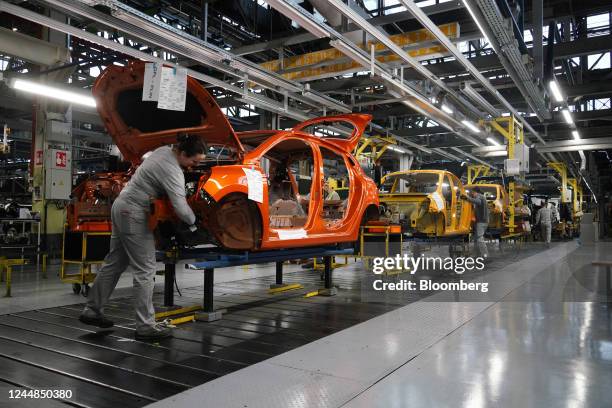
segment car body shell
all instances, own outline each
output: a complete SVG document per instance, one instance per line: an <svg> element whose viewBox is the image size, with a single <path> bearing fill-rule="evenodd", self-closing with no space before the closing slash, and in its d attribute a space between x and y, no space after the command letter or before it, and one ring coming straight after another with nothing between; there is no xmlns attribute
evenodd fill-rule
<svg viewBox="0 0 612 408"><path fill-rule="evenodd" d="M472 205L461 199L461 195L465 193L465 189L460 179L450 172L442 170L410 170L391 173L382 178L381 182L382 186L389 185L388 191L382 190L379 197L383 214L392 223L398 223L402 225L402 231L414 236L433 237L451 237L468 235L471 231ZM416 192L402 192L398 184L402 178L407 179L420 175L426 175L435 182L430 191ZM449 185L444 187L444 183Z"/></svg>
<svg viewBox="0 0 612 408"><path fill-rule="evenodd" d="M183 116L187 125L182 126L181 113L164 112L138 100L144 81L144 62L132 62L125 67L111 66L102 73L94 85L93 92L100 115L123 156L133 164L132 170L141 163L144 154L161 146L175 143L177 135L182 132L198 135L210 145L226 148L232 158L229 163L209 166L199 172L194 194L188 195L188 202L196 215L199 228L209 233L209 241L223 248L239 250L259 250L324 245L356 241L363 219L378 213L378 191L373 181L367 177L352 153L372 116L361 114L351 114L323 117L303 122L286 131L262 131L235 133L213 98L194 78L187 78L188 102ZM275 228L270 226L267 178L261 163L267 152L279 143L293 139L300 140L311 148L314 165L308 215L303 226L296 228ZM321 216L323 209L323 161L319 147L324 147L344 158L348 171L351 189L344 217L336 222L325 222ZM159 198L152 202L149 225L159 236L173 234L169 226L178 222L168 198ZM314 136L305 130L311 126L322 125L339 122L352 126L352 131L346 138ZM246 172L251 170L259 172L262 180L263 200L257 202L249 198L249 183ZM248 139L254 135L266 135L265 139L248 151L242 145L241 138ZM164 115L174 124L181 126L171 127L156 115ZM78 216L74 216L73 225L76 229ZM122 94L127 91L129 97L126 102ZM131 117L133 109L138 117Z"/></svg>

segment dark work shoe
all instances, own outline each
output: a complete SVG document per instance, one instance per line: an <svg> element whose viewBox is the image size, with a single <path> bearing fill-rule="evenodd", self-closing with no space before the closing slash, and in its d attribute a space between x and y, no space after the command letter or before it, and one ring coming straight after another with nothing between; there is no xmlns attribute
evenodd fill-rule
<svg viewBox="0 0 612 408"><path fill-rule="evenodd" d="M135 335L136 340L145 341L152 341L159 340L163 338L172 337L172 330L165 322L161 322L154 325L139 329L136 330Z"/></svg>
<svg viewBox="0 0 612 408"><path fill-rule="evenodd" d="M79 321L85 324L95 326L102 328L109 328L113 326L114 322L102 316L91 317L84 314L79 315Z"/></svg>

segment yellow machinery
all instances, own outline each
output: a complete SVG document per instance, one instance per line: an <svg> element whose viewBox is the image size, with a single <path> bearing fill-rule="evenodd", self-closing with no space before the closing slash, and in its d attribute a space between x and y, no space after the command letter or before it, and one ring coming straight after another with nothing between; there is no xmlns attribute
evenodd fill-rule
<svg viewBox="0 0 612 408"><path fill-rule="evenodd" d="M363 158L367 157L369 159L373 162L376 162L383 154L388 148L392 147L398 144L394 138L382 136L374 136L369 138L365 137L361 138L354 155L359 158Z"/></svg>
<svg viewBox="0 0 612 408"><path fill-rule="evenodd" d="M486 177L491 175L495 171L488 166L484 165L469 165L467 169L468 170L467 181L467 185L475 184L477 179L480 177Z"/></svg>
<svg viewBox="0 0 612 408"><path fill-rule="evenodd" d="M568 183L572 188L573 192L572 197L572 214L574 219L578 218L579 219L582 215L583 191L581 186L578 181L574 178L569 178Z"/></svg>
<svg viewBox="0 0 612 408"><path fill-rule="evenodd" d="M11 297L12 272L12 267L19 265L23 265L27 263L27 261L21 258L17 259L8 259L5 257L0 257L0 280L5 281L6 283L6 290L5 297Z"/></svg>
<svg viewBox="0 0 612 408"><path fill-rule="evenodd" d="M67 238L65 229L63 238L64 245L62 249L62 258L60 272L60 278L64 283L73 283L73 291L78 294L82 290L84 296L87 296L89 289L89 284L93 282L96 274L92 272L92 265L101 265L105 256L108 252L108 244L111 232L83 232ZM78 265L78 274L68 270L68 265Z"/></svg>
<svg viewBox="0 0 612 408"><path fill-rule="evenodd" d="M383 257L388 258L398 255L403 256L403 234L399 225L367 225L361 227L360 236L360 255L367 270L371 270L371 263L373 258L378 257ZM390 270L386 270L386 274L392 275L401 273L403 271Z"/></svg>
<svg viewBox="0 0 612 408"><path fill-rule="evenodd" d="M568 185L567 168L565 163L561 162L548 162L548 166L555 170L560 175L561 179L561 203L565 204L569 203Z"/></svg>
<svg viewBox="0 0 612 408"><path fill-rule="evenodd" d="M508 216L506 222L506 226L508 233L507 237L517 234L522 234L528 231L527 223L517 221L524 216L519 211L517 215L517 208L523 208L523 194L526 190L525 183L521 183L522 179L514 176L508 184L508 196L509 200L508 207ZM507 156L509 160L515 159L515 145L524 143L524 139L523 124L512 115L505 117L499 117L489 121L480 121L480 123L485 125L500 134L507 142Z"/></svg>
<svg viewBox="0 0 612 408"><path fill-rule="evenodd" d="M548 166L555 170L561 177L561 205L563 206L572 204L572 219L570 220L561 221L557 226L553 232L559 234L562 238L574 236L578 231L580 220L582 213L581 209L582 203L582 188L576 179L572 178L568 178L568 172L566 164L562 162L549 162ZM571 186L573 191L573 197L570 198L569 186ZM562 210L560 207L559 209L560 213Z"/></svg>

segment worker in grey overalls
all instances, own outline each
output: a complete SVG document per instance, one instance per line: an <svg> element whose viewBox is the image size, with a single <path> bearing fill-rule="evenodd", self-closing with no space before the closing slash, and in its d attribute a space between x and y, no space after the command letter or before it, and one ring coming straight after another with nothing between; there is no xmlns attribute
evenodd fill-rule
<svg viewBox="0 0 612 408"><path fill-rule="evenodd" d="M133 284L134 304L136 315L136 328L135 337L139 340L153 340L171 336L171 330L164 323L156 323L154 306L152 302L156 264L154 236L148 225L149 210L152 199L167 196L178 218L189 226L192 232L196 231L196 217L186 201L184 170L196 165L205 158L206 144L199 136L181 134L177 139L178 143L174 146L163 146L153 151L137 169L129 182L112 205L111 213L112 223L112 232L109 251L89 293L87 304L79 319L83 323L105 328L113 326L113 322L104 316L104 308L120 277L127 267L131 266L133 270Z"/></svg>
<svg viewBox="0 0 612 408"><path fill-rule="evenodd" d="M468 196L462 194L461 198L470 202L473 206L476 220L475 221L475 237L477 253L480 257L488 258L488 251L484 235L488 227L489 219L489 210L486 198L478 187L473 187Z"/></svg>
<svg viewBox="0 0 612 408"><path fill-rule="evenodd" d="M548 207L548 199L545 199L542 207L541 207L536 214L536 218L535 223L540 224L542 239L548 247L550 247L553 215L553 211Z"/></svg>

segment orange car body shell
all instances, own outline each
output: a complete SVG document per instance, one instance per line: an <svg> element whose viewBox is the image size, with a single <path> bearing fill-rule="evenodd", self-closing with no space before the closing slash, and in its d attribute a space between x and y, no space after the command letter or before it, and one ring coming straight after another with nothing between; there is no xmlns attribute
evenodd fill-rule
<svg viewBox="0 0 612 408"><path fill-rule="evenodd" d="M366 213L378 208L378 191L373 181L369 179L351 153L371 119L371 115L349 114L318 118L298 124L294 129L286 131L262 131L235 133L208 92L194 79L188 78L188 95L192 94L201 105L205 115L200 123L193 126L145 132L127 124L120 113L120 105L117 101L122 91L142 91L144 64L140 62L132 62L125 67L111 66L97 79L94 89L100 115L124 157L137 167L145 153L163 145L175 143L178 132L186 132L200 135L210 145L229 145L235 154L235 164L213 166L202 176L197 184L196 193L187 199L200 221L199 227L209 231L219 245L230 249L259 250L324 245L357 240L360 226ZM301 140L312 147L314 164L308 219L303 227L292 229L297 235L292 239L291 229L283 228L279 234L279 229L270 227L268 205L268 182L259 162L267 151L282 141L293 138ZM346 215L340 221L326 222L321 216L323 205L323 161L318 146L323 146L344 158L348 170L351 189ZM342 121L351 125L354 129L347 138L340 138L315 136L304 131L308 126ZM263 203L247 200L248 184L245 169L253 169L261 172L263 181ZM152 228L164 221L177 221L168 199L157 199L153 204L150 224ZM232 206L223 202L230 197L242 197L242 201L237 201L242 207L257 208L257 214L233 206L236 216L222 217L217 214ZM242 234L241 221L259 231L257 240L227 237L228 231L235 229L235 234ZM239 136L264 134L268 137L252 150L246 153Z"/></svg>

